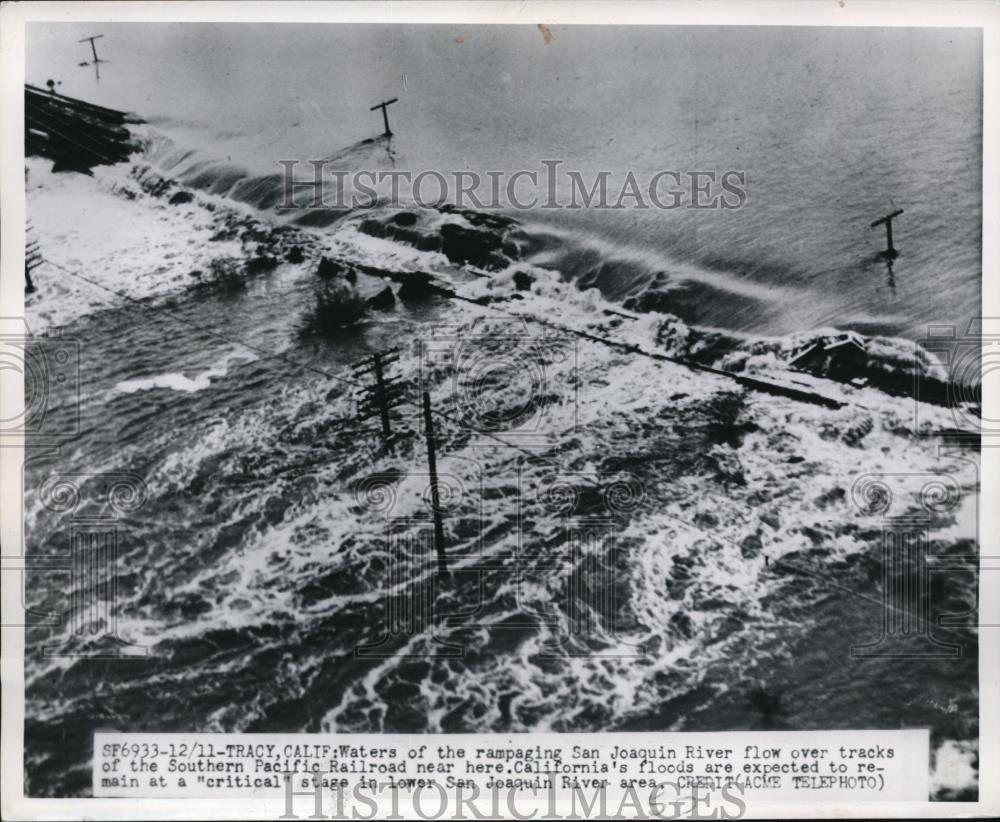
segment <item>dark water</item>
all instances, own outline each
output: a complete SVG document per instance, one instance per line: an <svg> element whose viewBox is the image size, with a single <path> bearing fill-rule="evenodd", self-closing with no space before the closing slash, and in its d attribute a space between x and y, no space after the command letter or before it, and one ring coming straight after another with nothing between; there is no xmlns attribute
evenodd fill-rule
<svg viewBox="0 0 1000 822"><path fill-rule="evenodd" d="M426 499L426 465L416 409L405 403L393 422L400 436L390 449L351 418L343 369L370 351L469 320L448 303L432 303L330 338L308 332L312 278L284 269L251 280L246 291L218 293L193 288L158 307L130 305L95 314L63 329L86 351L80 434L56 453L35 455L26 471L28 546L66 552L75 521L46 501L46 485L74 473L84 514L109 516L102 476L112 472L140 478L143 503L118 517L117 635L147 654L125 659L42 659L41 648L64 638L79 653L108 652L108 622L72 635L72 627L29 629L26 742L29 793L87 793L92 730L409 731L801 728L931 726L936 744L976 738L976 642L966 632L946 632L964 648L960 660L850 660L850 646L879 636L879 522L862 520L844 497L859 458L850 452L787 463L813 451L810 429L850 431L859 417L757 399L680 372L656 375L627 357L581 350L580 399L573 422L564 400L553 406L542 445L524 451L496 447L455 422L460 409L447 368L426 369L438 417L451 581L436 581ZM971 492L968 470L876 428L870 448L893 447L898 465L950 472ZM28 588L40 610L62 611L67 579L38 577ZM960 612L973 605L964 576L935 591L935 611ZM942 519L941 552L970 553L970 540L945 536L949 523L966 531L965 509ZM755 528L773 562L770 568L740 546ZM756 687L780 698L781 710L763 716L751 699ZM178 390L178 373L195 383L216 368L198 391ZM413 374L419 366L407 352L402 365ZM719 453L741 465L733 474Z"/></svg>

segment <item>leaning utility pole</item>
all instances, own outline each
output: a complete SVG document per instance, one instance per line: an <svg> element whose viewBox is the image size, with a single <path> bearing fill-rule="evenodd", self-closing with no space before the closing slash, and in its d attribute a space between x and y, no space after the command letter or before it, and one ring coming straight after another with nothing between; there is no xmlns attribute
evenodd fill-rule
<svg viewBox="0 0 1000 822"><path fill-rule="evenodd" d="M374 372L375 385L364 389L358 401L358 419L364 419L378 414L381 422L383 440L388 441L391 435L389 412L390 408L401 399L407 386L399 377L387 379L385 375L385 367L397 361L400 355L398 347L382 352L378 352L353 366L353 372L357 377L367 372Z"/></svg>
<svg viewBox="0 0 1000 822"><path fill-rule="evenodd" d="M32 293L36 290L31 277L31 272L44 262L41 255L39 243L34 234L32 225L29 220L26 227L25 271L25 293Z"/></svg>
<svg viewBox="0 0 1000 822"><path fill-rule="evenodd" d="M376 388L379 399L379 409L384 438L388 439L391 434L388 411L389 409L383 370L382 355L377 352L374 356L374 370L376 381Z"/></svg>
<svg viewBox="0 0 1000 822"><path fill-rule="evenodd" d="M390 105L398 101L398 98L394 98L371 107L370 111L374 111L377 109L381 109L384 123L384 136L389 137L393 134L389 126L386 109Z"/></svg>
<svg viewBox="0 0 1000 822"><path fill-rule="evenodd" d="M103 38L103 35L97 35L95 36L87 37L77 41L81 43L85 42L89 42L92 48L93 62L95 63L105 62L99 59L94 40Z"/></svg>
<svg viewBox="0 0 1000 822"><path fill-rule="evenodd" d="M423 407L430 478L431 502L434 521L435 546L437 555L438 571L438 576L443 578L448 576L442 515L440 504L433 425L429 393L423 392Z"/></svg>
<svg viewBox="0 0 1000 822"><path fill-rule="evenodd" d="M95 40L103 38L103 35L96 35L94 36L84 38L78 41L79 43L89 42L91 46L93 58L92 63L85 61L80 62L79 66L84 67L92 64L94 66L95 70L95 75L98 80L100 79L100 64L108 61L100 59L96 50Z"/></svg>
<svg viewBox="0 0 1000 822"><path fill-rule="evenodd" d="M884 256L892 260L899 255L893 244L892 219L904 213L901 208L888 215L871 223L870 228L876 227L884 223L886 227L886 235L887 247Z"/></svg>

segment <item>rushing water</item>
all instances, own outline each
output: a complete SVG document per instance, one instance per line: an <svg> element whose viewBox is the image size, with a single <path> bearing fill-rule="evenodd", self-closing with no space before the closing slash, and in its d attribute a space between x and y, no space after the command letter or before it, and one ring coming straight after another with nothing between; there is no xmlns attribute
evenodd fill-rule
<svg viewBox="0 0 1000 822"><path fill-rule="evenodd" d="M962 628L946 634L963 647L961 659L852 659L850 648L879 636L881 518L859 509L851 489L860 473L891 474L904 512L919 503L922 477L954 477L955 498L932 518L934 551L965 556L975 551L975 453L940 453L937 440L913 437L913 405L870 390L827 386L848 405L836 411L742 390L729 381L566 335L541 338L536 323L515 335L515 369L481 372L472 390L434 352L480 337L490 309L439 299L396 307L341 333L317 333L311 264L284 263L234 289L199 285L189 273L235 251L217 232L228 204L265 223L294 222L235 195L241 181L267 179L279 157L329 156L371 134L369 103L398 95L392 163L417 167L515 168L556 154L583 168L746 168L751 200L742 212L560 213L526 220L528 260L557 271L520 304L527 313L666 349L687 331L662 317L640 318L632 332L594 309L599 299L575 286L595 285L613 302L660 287L687 321L768 336L832 325L914 337L925 322L959 323L978 310L979 49L969 32L558 29L548 46L536 29L288 29L106 25L100 82L65 47L91 31L54 25L30 31L29 81L63 78L62 92L141 112L157 130L146 161L209 193L185 210L146 194L127 165L80 177L33 166L28 210L51 265L27 314L79 343L81 385L56 388L45 426L70 434L55 451L35 443L24 475L28 551L64 552L76 526L52 491L64 475L80 490L79 512L113 518L118 540L117 632L132 659L43 658L41 646L73 640L71 625L27 631L26 780L32 794L87 793L92 730L323 731L625 730L930 726L934 742L973 751L978 732L976 637ZM427 513L425 455L415 397L401 403L392 447L352 417L350 364L389 345L403 346L396 373L421 377L436 409L451 581L436 582ZM311 231L313 247L388 271L433 270L471 289L472 278L444 260L337 224ZM463 425L469 389L508 409L539 362L547 378L515 449ZM869 220L902 206L895 291L887 287ZM935 610L954 614L974 607L974 588L964 576L935 583ZM117 515L105 505L107 476L134 477L140 498ZM28 585L37 610L61 611L66 578ZM510 272L497 272L487 287L518 305ZM387 163L379 142L352 161ZM368 296L386 283L361 274L357 287ZM943 410L921 409L941 429L951 419ZM88 636L75 651L107 648Z"/></svg>

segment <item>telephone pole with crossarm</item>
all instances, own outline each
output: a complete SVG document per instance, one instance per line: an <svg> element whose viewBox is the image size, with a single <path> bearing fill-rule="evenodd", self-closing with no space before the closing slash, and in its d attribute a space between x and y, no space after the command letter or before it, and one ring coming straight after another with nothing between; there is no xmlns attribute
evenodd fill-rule
<svg viewBox="0 0 1000 822"><path fill-rule="evenodd" d="M381 108L384 124L384 136L391 137L393 133L390 128L387 113L387 107L392 104L397 102L399 98L394 98L382 102L370 108L370 112Z"/></svg>

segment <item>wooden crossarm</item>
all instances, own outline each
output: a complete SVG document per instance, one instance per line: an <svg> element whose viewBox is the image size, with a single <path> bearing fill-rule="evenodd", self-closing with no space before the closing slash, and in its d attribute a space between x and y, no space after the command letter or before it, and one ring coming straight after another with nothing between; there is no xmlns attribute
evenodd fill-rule
<svg viewBox="0 0 1000 822"><path fill-rule="evenodd" d="M890 214L871 223L870 227L873 228L879 225L883 224L900 215L904 213L903 209L899 209Z"/></svg>

